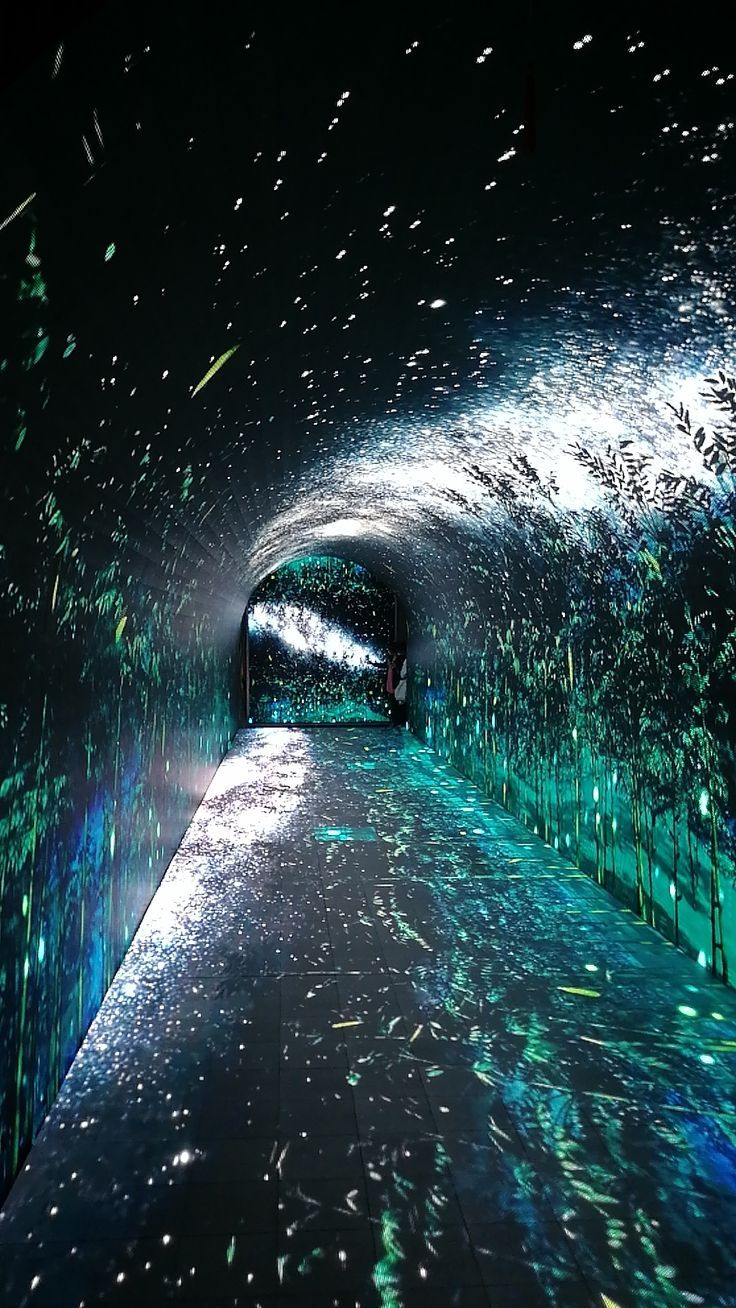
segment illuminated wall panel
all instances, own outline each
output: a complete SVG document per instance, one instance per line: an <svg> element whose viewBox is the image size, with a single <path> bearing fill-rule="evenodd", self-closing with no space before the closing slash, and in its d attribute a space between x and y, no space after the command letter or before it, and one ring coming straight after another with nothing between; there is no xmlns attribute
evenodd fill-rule
<svg viewBox="0 0 736 1308"><path fill-rule="evenodd" d="M364 567L337 558L307 557L285 566L261 583L250 599L247 614L249 645L249 721L256 725L315 723L387 722L386 670L388 646L394 635L395 601L391 593L376 581Z"/></svg>

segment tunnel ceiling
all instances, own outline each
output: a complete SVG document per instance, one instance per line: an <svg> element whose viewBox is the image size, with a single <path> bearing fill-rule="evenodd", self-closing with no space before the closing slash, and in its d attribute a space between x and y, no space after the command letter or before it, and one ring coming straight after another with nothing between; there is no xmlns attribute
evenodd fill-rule
<svg viewBox="0 0 736 1308"><path fill-rule="evenodd" d="M251 585L288 558L330 549L373 566L402 590L441 588L453 568L491 571L501 533L534 554L533 531L549 516L578 524L601 500L592 459L623 440L677 475L709 476L667 404L698 408L703 378L733 357L734 65L720 26L723 6L663 24L659 6L532 6L529 13L441 19L396 12L289 17L237 4L210 12L185 4L158 8L110 7L46 51L7 91L2 130L3 420L26 483L8 506L14 573L46 530L51 491L91 561L115 546L144 581L174 590L183 577L240 611Z"/></svg>

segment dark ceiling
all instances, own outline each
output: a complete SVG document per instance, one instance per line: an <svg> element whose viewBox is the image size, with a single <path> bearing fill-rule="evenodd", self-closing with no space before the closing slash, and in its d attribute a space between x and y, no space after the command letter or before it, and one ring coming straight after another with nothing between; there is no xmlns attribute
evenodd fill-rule
<svg viewBox="0 0 736 1308"><path fill-rule="evenodd" d="M18 556L28 548L50 480L93 553L111 539L159 571L162 542L234 604L269 567L315 546L339 549L402 576L405 591L420 574L433 586L453 558L492 568L493 537L520 454L560 486L556 513L586 508L595 497L568 450L633 434L667 466L689 467L666 406L697 389L697 378L729 352L733 329L734 80L717 6L705 19L667 17L658 5L524 7L442 17L401 10L286 12L270 7L102 6L78 24L72 16L37 36L31 22L19 27L5 64L18 73L6 86L0 190L5 415L10 425L19 398L29 421L21 450L25 491L12 493ZM30 251L45 293L19 300L16 290ZM29 364L29 342L43 339L42 357Z"/></svg>

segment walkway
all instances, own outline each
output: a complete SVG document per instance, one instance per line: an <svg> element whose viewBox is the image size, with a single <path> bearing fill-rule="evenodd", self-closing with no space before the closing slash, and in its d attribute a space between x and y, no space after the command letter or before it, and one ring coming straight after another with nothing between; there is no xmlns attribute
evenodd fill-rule
<svg viewBox="0 0 736 1308"><path fill-rule="evenodd" d="M243 732L222 767L180 848L0 1219L0 1298L7 1308L91 1308L95 1305L308 1305L312 1308L496 1308L736 1305L736 995L712 981L403 732L378 729Z"/></svg>

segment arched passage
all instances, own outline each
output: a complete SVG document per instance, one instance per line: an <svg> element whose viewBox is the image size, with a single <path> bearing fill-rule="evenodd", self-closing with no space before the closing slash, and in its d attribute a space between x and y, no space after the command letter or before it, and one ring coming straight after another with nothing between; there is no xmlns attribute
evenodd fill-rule
<svg viewBox="0 0 736 1308"><path fill-rule="evenodd" d="M330 555L314 553L284 564L260 582L250 597L244 620L244 714L249 725L317 725L359 723L385 724L391 720L386 691L386 663L389 647L405 637L406 624L397 594L362 564Z"/></svg>

